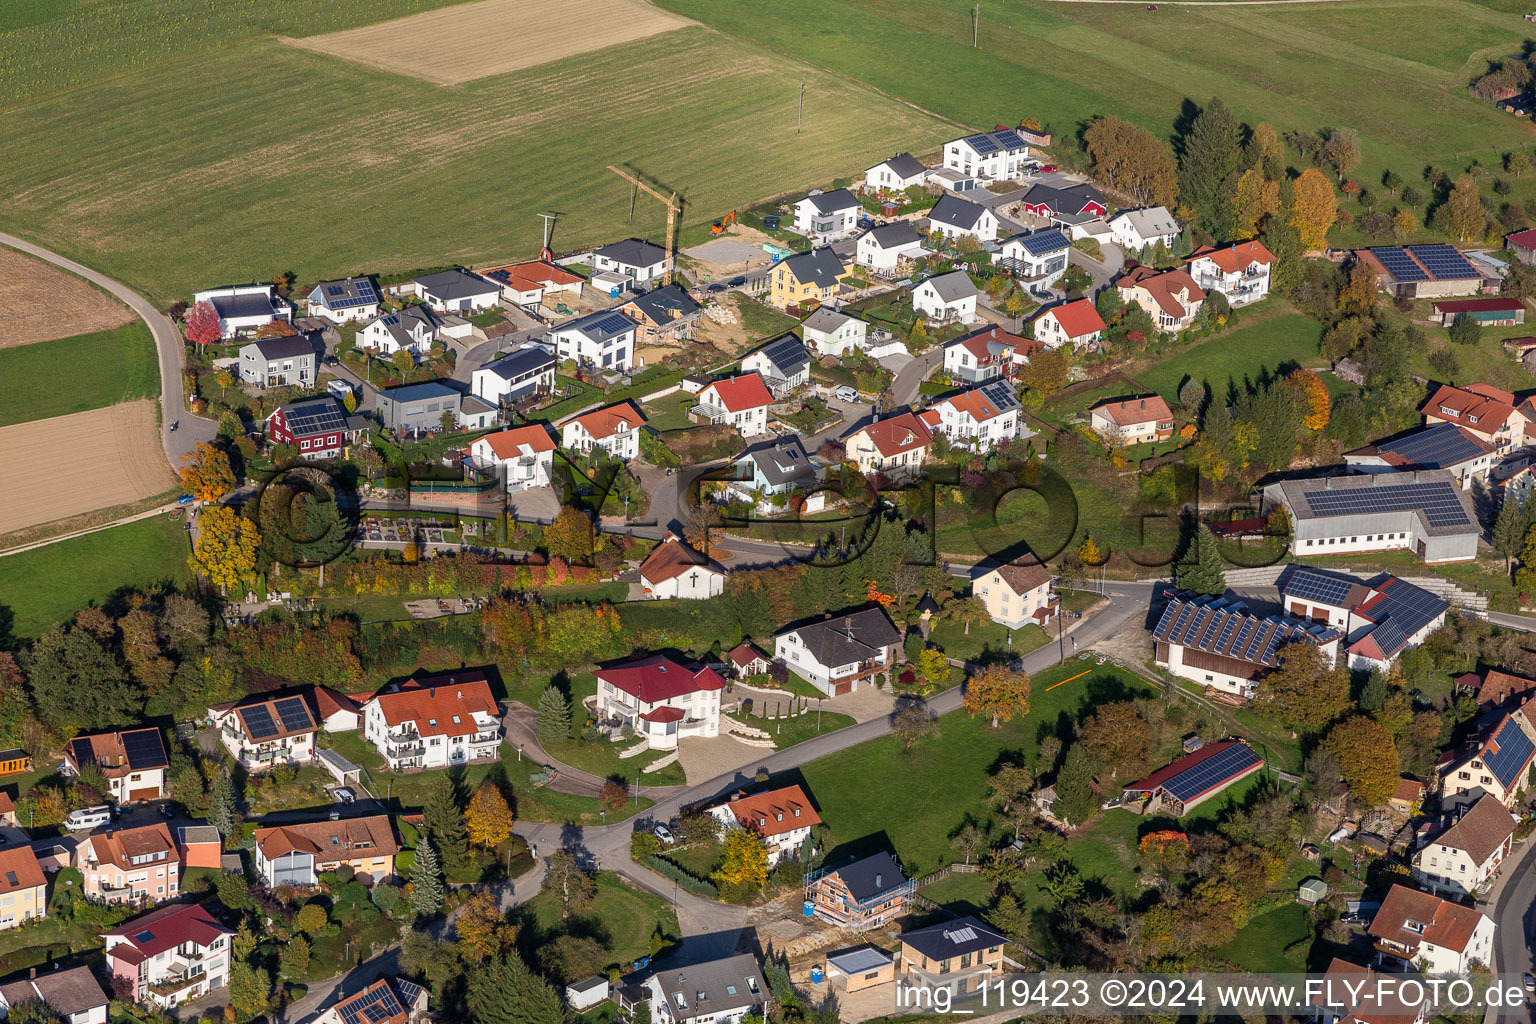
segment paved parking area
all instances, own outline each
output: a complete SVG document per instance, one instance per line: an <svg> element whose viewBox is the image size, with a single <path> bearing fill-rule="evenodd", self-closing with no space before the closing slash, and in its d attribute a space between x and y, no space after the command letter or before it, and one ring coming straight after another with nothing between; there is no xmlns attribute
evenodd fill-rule
<svg viewBox="0 0 1536 1024"><path fill-rule="evenodd" d="M692 258L725 266L765 257L761 247L734 240L716 240L684 250L684 254Z"/></svg>

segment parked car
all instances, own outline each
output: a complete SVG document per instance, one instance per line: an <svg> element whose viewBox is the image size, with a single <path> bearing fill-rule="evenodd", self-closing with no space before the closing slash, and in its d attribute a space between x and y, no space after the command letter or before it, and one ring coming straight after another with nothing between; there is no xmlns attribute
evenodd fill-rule
<svg viewBox="0 0 1536 1024"><path fill-rule="evenodd" d="M854 387L847 385L841 385L834 392L834 396L839 400L847 402L856 402L859 396L857 391Z"/></svg>
<svg viewBox="0 0 1536 1024"><path fill-rule="evenodd" d="M744 286L747 282L747 278L744 276L738 276L729 280L726 284L730 287L737 287Z"/></svg>
<svg viewBox="0 0 1536 1024"><path fill-rule="evenodd" d="M1524 985L1527 992L1536 992L1536 980L1531 973L1525 973L1523 976Z"/></svg>
<svg viewBox="0 0 1536 1024"><path fill-rule="evenodd" d="M349 804L354 802L355 798L355 791L350 787L343 786L334 790L332 796L336 803L343 804Z"/></svg>
<svg viewBox="0 0 1536 1024"><path fill-rule="evenodd" d="M177 504L181 506L187 506L195 504L197 499L193 496L189 494L182 494L177 499Z"/></svg>
<svg viewBox="0 0 1536 1024"><path fill-rule="evenodd" d="M159 812L164 819L169 820L173 820L175 816L175 808L173 803L168 801L160 805Z"/></svg>
<svg viewBox="0 0 1536 1024"><path fill-rule="evenodd" d="M107 805L97 805L91 807L81 808L71 812L66 818L64 824L67 830L71 832L82 831L97 827L110 821L112 817L111 808Z"/></svg>
<svg viewBox="0 0 1536 1024"><path fill-rule="evenodd" d="M671 846L675 841L672 832L664 825L658 824L653 827L652 831L664 846Z"/></svg>

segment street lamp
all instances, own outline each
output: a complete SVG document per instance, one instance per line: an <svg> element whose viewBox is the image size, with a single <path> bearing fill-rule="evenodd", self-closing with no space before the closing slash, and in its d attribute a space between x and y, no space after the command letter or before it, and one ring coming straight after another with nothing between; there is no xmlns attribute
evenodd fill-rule
<svg viewBox="0 0 1536 1024"><path fill-rule="evenodd" d="M520 763L522 761L523 749L523 744L519 742L518 749L518 759Z"/></svg>

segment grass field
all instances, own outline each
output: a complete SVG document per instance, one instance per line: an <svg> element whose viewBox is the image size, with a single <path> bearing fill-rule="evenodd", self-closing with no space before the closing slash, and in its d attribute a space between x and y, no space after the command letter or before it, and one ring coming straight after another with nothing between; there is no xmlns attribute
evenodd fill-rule
<svg viewBox="0 0 1536 1024"><path fill-rule="evenodd" d="M78 336L0 349L0 380L6 383L0 391L0 427L95 409L138 398L158 396L160 383L154 343L147 325L137 320L119 327Z"/></svg>
<svg viewBox="0 0 1536 1024"><path fill-rule="evenodd" d="M161 515L0 559L0 639L3 639L5 607L15 615L12 629L17 637L35 637L57 622L65 620L87 604L100 603L124 587L140 588L162 582L185 582L188 573L186 561L189 549L184 526Z"/></svg>
<svg viewBox="0 0 1536 1024"><path fill-rule="evenodd" d="M1135 375L1138 380L1171 401L1176 401L1179 388L1186 377L1205 380L1214 396L1224 396L1229 377L1242 389L1245 379L1255 382L1264 370L1274 374L1279 367L1318 365L1321 361L1318 348L1322 327L1315 321L1298 313L1286 313L1250 326L1242 325L1185 349L1179 350L1162 362L1139 371Z"/></svg>
<svg viewBox="0 0 1536 1024"><path fill-rule="evenodd" d="M302 283L368 269L386 274L430 265L523 256L538 249L542 228L535 211L562 211L551 242L560 251L635 234L661 238L666 211L647 198L627 224L629 188L605 167L624 164L680 193L684 225L707 223L725 211L772 194L813 187L887 152L936 145L950 129L919 111L780 56L693 27L449 89L263 39L232 42L221 49L96 81L0 111L0 135L26 139L0 167L0 223L129 282L164 304L211 282L259 279L292 270ZM806 83L804 134L793 135L801 80ZM287 24L283 12L269 18L294 35L324 26ZM166 132L167 124L198 125L193 137ZM85 116L109 108L113 118Z"/></svg>
<svg viewBox="0 0 1536 1024"><path fill-rule="evenodd" d="M675 913L664 899L630 886L614 873L605 871L597 873L595 898L587 909L571 918L562 919L560 903L552 894L538 894L529 899L518 911L526 932L529 928L542 940L565 934L587 935L599 939L611 959L609 964L592 964L594 970L601 971L608 966L623 964L647 954L650 937L659 930L664 936L674 940L680 935Z"/></svg>

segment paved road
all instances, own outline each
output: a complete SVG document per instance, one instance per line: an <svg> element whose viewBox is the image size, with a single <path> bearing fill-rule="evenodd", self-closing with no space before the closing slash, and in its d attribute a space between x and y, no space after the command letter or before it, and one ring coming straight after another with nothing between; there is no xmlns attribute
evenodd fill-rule
<svg viewBox="0 0 1536 1024"><path fill-rule="evenodd" d="M1120 274L1124 265L1124 256L1119 246L1109 243L1103 243L1101 247L1101 259L1094 259L1075 247L1069 249L1069 261L1087 272L1093 280L1092 286L1086 293L1087 297L1093 298Z"/></svg>
<svg viewBox="0 0 1536 1024"><path fill-rule="evenodd" d="M106 290L122 301L143 319L150 329L156 342L161 379L162 441L167 458L173 468L179 467L182 456L189 454L196 442L213 440L218 426L214 421L190 415L186 410L182 388L184 341L174 324L145 298L115 280L41 247L11 235L0 232L0 243L31 255L71 272ZM177 431L170 430L172 423L180 423Z"/></svg>
<svg viewBox="0 0 1536 1024"><path fill-rule="evenodd" d="M936 345L916 357L896 374L887 392L894 408L902 408L910 405L917 396L920 384L943 363L943 347Z"/></svg>
<svg viewBox="0 0 1536 1024"><path fill-rule="evenodd" d="M1517 975L1533 970L1532 953L1528 938L1536 927L1536 856L1531 855L1536 843L1527 837L1505 864L1486 902L1480 900L1479 907L1492 917L1496 925L1494 974ZM1503 1010L1489 1016L1505 1024L1529 1024L1536 1017L1529 1006L1518 1010Z"/></svg>
<svg viewBox="0 0 1536 1024"><path fill-rule="evenodd" d="M1508 613L1489 611L1488 620L1492 623L1525 632L1536 632L1536 617L1525 616Z"/></svg>

